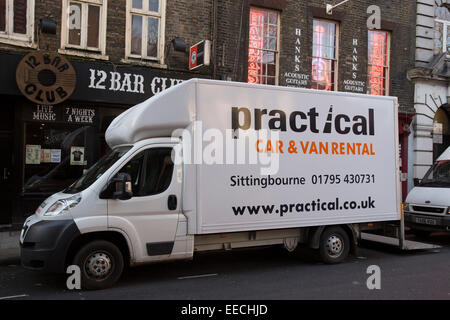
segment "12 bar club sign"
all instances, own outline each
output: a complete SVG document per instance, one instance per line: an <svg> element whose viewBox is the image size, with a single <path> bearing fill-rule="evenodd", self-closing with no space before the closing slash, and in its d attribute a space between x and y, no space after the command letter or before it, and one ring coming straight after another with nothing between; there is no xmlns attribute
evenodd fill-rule
<svg viewBox="0 0 450 320"><path fill-rule="evenodd" d="M18 87L24 96L35 103L43 105L54 105L62 102L71 96L75 88L76 82L76 72L70 63L63 57L58 54L49 52L38 51L30 53L23 58L16 69L16 79Z"/></svg>
<svg viewBox="0 0 450 320"><path fill-rule="evenodd" d="M70 99L78 101L119 104L124 105L134 105L142 102L153 96L182 82L193 77L205 77L199 74L178 72L124 65L117 65L88 62L74 61L72 62L77 74L77 85Z"/></svg>

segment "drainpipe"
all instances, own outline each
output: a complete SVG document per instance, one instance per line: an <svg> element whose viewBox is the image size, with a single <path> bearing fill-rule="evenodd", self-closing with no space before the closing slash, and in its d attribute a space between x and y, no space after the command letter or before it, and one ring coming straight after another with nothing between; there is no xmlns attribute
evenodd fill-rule
<svg viewBox="0 0 450 320"><path fill-rule="evenodd" d="M213 79L216 79L217 71L217 16L218 4L218 0L213 0L213 36L212 43L213 49L212 47L213 65Z"/></svg>

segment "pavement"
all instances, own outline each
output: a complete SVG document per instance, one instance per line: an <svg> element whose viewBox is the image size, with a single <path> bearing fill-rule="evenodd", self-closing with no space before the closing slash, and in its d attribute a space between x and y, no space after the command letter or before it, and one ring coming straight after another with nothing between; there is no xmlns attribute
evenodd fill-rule
<svg viewBox="0 0 450 320"><path fill-rule="evenodd" d="M19 243L20 231L2 231L0 234L0 265L5 265L17 263L19 261L20 263L20 250Z"/></svg>

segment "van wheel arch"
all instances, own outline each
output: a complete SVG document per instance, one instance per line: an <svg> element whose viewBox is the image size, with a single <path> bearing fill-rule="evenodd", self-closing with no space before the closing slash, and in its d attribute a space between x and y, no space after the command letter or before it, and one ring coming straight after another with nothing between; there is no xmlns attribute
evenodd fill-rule
<svg viewBox="0 0 450 320"><path fill-rule="evenodd" d="M65 258L65 268L72 264L74 258L79 250L84 246L89 243L93 241L102 240L110 242L117 246L122 253L124 262L127 268L131 263L131 255L129 246L127 241L124 235L119 232L115 231L102 231L100 232L94 232L82 234L78 237L74 239L70 245Z"/></svg>
<svg viewBox="0 0 450 320"><path fill-rule="evenodd" d="M353 225L349 225L337 225L313 227L308 230L309 241L308 242L310 248L315 249L319 249L320 245L320 240L323 233L327 228L336 227L340 227L345 231L349 238L351 244L350 251L352 253L356 253L357 247L357 231Z"/></svg>

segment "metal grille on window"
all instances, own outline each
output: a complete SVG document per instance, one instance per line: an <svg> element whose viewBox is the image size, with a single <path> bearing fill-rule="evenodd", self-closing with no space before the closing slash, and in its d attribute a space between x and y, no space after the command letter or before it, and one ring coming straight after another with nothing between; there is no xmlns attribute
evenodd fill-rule
<svg viewBox="0 0 450 320"><path fill-rule="evenodd" d="M249 43L248 64L248 82L251 83L276 85L278 45L278 13L274 11L263 10L255 8L251 8L250 11Z"/></svg>
<svg viewBox="0 0 450 320"><path fill-rule="evenodd" d="M382 31L369 31L368 47L368 94L377 95L387 95L387 84L389 72L389 47L388 43L389 39L389 33Z"/></svg>
<svg viewBox="0 0 450 320"><path fill-rule="evenodd" d="M337 61L336 55L337 39L337 25L333 22L314 20L313 25L313 54L312 61L312 88L315 89L332 91L336 89L335 76Z"/></svg>

